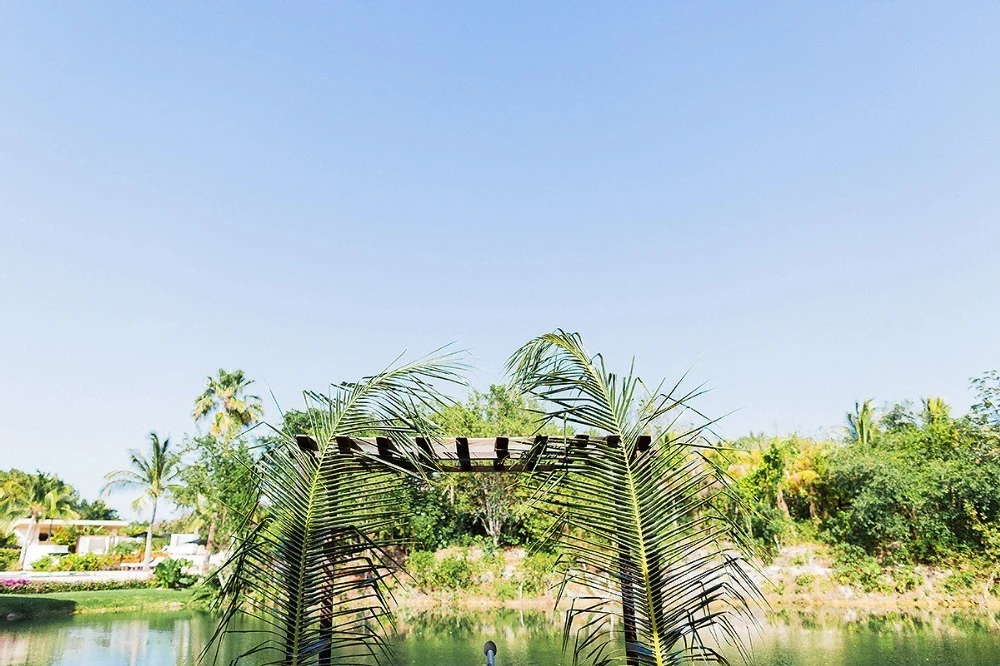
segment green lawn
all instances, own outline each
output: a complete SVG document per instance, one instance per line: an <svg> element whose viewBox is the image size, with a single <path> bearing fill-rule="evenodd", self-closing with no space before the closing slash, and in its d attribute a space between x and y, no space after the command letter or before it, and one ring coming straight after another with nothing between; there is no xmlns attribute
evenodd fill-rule
<svg viewBox="0 0 1000 666"><path fill-rule="evenodd" d="M190 590L148 589L129 589L77 592L65 592L36 595L0 595L0 619L12 614L25 617L34 617L60 614L180 610L190 599Z"/></svg>

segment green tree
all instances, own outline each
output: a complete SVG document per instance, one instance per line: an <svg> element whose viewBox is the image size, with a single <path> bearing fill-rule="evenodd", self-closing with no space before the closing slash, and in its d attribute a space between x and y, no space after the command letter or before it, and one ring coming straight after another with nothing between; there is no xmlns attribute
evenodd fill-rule
<svg viewBox="0 0 1000 666"><path fill-rule="evenodd" d="M862 403L856 403L854 412L849 412L846 417L847 421L847 431L848 441L852 443L858 443L864 446L869 446L873 444L878 431L876 414L873 406L873 402L870 398Z"/></svg>
<svg viewBox="0 0 1000 666"><path fill-rule="evenodd" d="M188 468L185 478L188 488L181 500L201 515L207 527L206 549L209 557L216 551L221 529L224 536L228 536L231 523L230 507L240 504L239 499L249 488L241 481L253 459L242 437L246 429L258 423L263 415L263 406L259 397L248 392L253 383L242 370L228 371L220 368L216 377L207 376L204 391L196 398L192 414L196 423L210 421L209 434L192 440L186 449L195 453L195 463Z"/></svg>
<svg viewBox="0 0 1000 666"><path fill-rule="evenodd" d="M119 520L120 518L118 511L108 505L101 499L97 499L93 501L82 500L77 504L76 509L80 519L87 520Z"/></svg>
<svg viewBox="0 0 1000 666"><path fill-rule="evenodd" d="M564 556L566 580L620 593L619 600L588 598L582 606L570 610L564 629L564 642L573 636L590 635L577 644L575 659L587 654L600 664L612 661L608 652L624 642L628 663L646 666L664 666L685 661L726 661L704 637L717 625L731 627L729 616L747 611L747 597L757 594L740 563L720 542L731 539L743 545L741 534L732 521L715 511L701 511L726 489L726 481L701 453L711 445L705 423L693 425L683 433L671 433L668 427L654 437L649 434L657 422L674 423L690 409L690 400L698 391L648 392L638 376L609 372L601 356L589 353L578 334L555 331L528 342L507 362L515 388L545 404L547 420L556 424L564 419L581 430L603 436L585 446L569 446L559 453L570 470L544 481L547 492L544 501L558 511L569 532L553 531ZM618 617L622 633L611 630L610 616Z"/></svg>
<svg viewBox="0 0 1000 666"><path fill-rule="evenodd" d="M556 425L543 423L537 402L529 402L524 396L507 386L492 385L486 393L472 392L465 404L450 405L433 416L444 436L487 437L505 436L512 437L525 437L540 434L554 435L560 431ZM535 525L541 517L526 504L520 475L482 473L447 475L439 483L448 495L450 502L480 525L495 547L500 545L502 537L510 531L511 524L520 518L523 525L532 527L531 531L545 530L552 522L543 520L540 526Z"/></svg>
<svg viewBox="0 0 1000 666"><path fill-rule="evenodd" d="M972 406L970 413L972 420L978 424L1000 430L1000 374L994 369L972 379L972 388L976 393L976 401Z"/></svg>
<svg viewBox="0 0 1000 666"><path fill-rule="evenodd" d="M307 393L307 400L320 418L318 427L309 432L314 439L303 443L288 435L266 449L255 465L255 505L247 509L248 519L236 536L230 571L222 590L224 611L216 639L229 631L230 621L244 610L260 620L267 639L251 652L272 652L273 662L291 666L331 662L331 654L337 654L339 663L386 663L390 648L382 635L389 612L385 590L395 565L386 552L385 528L403 522L405 505L400 496L399 472L418 474L424 468L414 463L420 456L412 438L418 436L434 437L435 429L422 407L438 407L443 402L436 385L456 379L454 357L447 356L393 366L363 380L332 385L329 394ZM372 435L388 437L408 463L395 469L383 460L340 452L333 436L359 437Z"/></svg>
<svg viewBox="0 0 1000 666"><path fill-rule="evenodd" d="M151 432L149 436L150 443L148 451L144 452L135 449L129 450L130 468L109 472L105 477L106 483L101 493L130 489L139 489L141 493L132 504L137 511L150 503L151 507L149 526L146 532L144 567L148 569L152 554L152 536L159 503L180 488L179 482L181 473L181 457L176 453L171 451L169 438L161 440L155 432Z"/></svg>
<svg viewBox="0 0 1000 666"><path fill-rule="evenodd" d="M247 378L242 370L228 371L220 368L216 377L207 377L204 391L196 398L193 414L196 424L206 419L211 419L209 433L221 441L226 442L233 440L245 429L258 422L264 413L260 397L246 393L253 381Z"/></svg>
<svg viewBox="0 0 1000 666"><path fill-rule="evenodd" d="M43 518L71 518L76 516L74 509L77 499L75 490L56 476L38 471L34 475L21 472L12 472L6 479L0 492L0 503L6 507L4 513L29 518L30 522L25 540L22 546L18 565L21 569L25 568L28 549L34 544L38 537L38 521Z"/></svg>

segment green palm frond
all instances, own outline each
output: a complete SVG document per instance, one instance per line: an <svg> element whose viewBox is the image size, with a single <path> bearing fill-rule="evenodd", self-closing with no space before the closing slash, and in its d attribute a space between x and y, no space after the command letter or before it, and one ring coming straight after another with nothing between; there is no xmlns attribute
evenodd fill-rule
<svg viewBox="0 0 1000 666"><path fill-rule="evenodd" d="M574 663L610 664L622 661L659 666L695 661L726 661L717 646L726 641L743 648L733 615L749 615L752 601L761 598L734 546L747 546L715 507L714 495L727 489L722 472L701 453L710 444L703 435L706 422L688 403L700 390L683 393L677 385L668 391L648 391L632 371L622 377L608 371L602 357L589 354L579 335L558 331L533 339L513 355L507 365L515 387L549 405L548 418L569 423L580 431L602 433L582 446L567 445L560 454L567 470L540 481L539 499L560 520L551 534L561 550L564 585L575 582L602 593L575 599L567 614L564 639L574 645ZM627 658L618 648L625 643ZM690 420L702 424L683 427Z"/></svg>
<svg viewBox="0 0 1000 666"><path fill-rule="evenodd" d="M256 658L291 666L328 663L334 654L338 664L385 662L391 653L384 636L391 627L386 584L397 568L378 534L401 519L399 469L419 471L412 442L414 436L433 436L433 424L425 414L445 403L436 385L458 381L459 362L453 354L394 365L360 381L334 385L328 394L306 393L311 415L319 414L309 430L316 443L301 448L292 437L277 430L283 442L266 450L249 477L256 486L254 506L244 507L245 525L239 532L223 590L224 616L212 644L235 627L232 621L244 610L262 624L267 638L252 650ZM391 438L407 465L394 466L378 459L341 451L335 437L373 435Z"/></svg>

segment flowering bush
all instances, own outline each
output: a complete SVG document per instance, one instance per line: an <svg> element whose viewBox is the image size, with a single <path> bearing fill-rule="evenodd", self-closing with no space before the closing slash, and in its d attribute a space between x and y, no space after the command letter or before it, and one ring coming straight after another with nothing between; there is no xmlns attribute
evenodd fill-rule
<svg viewBox="0 0 1000 666"><path fill-rule="evenodd" d="M8 579L0 580L0 594L5 593L15 593L27 591L31 584L30 580L23 578L16 579Z"/></svg>
<svg viewBox="0 0 1000 666"><path fill-rule="evenodd" d="M111 590L132 589L142 589L151 587L151 582L144 580L109 581L58 582L35 580L21 578L0 580L0 594L42 594L64 592Z"/></svg>

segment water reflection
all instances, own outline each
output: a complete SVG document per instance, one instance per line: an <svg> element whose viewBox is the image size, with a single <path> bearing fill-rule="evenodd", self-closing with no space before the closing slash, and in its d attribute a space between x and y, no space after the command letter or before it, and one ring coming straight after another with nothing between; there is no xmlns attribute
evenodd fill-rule
<svg viewBox="0 0 1000 666"><path fill-rule="evenodd" d="M994 666L1000 653L1000 614L957 612L944 615L925 613L861 613L855 610L825 609L813 611L789 610L771 614L761 622L762 630L752 635L753 666L900 666L919 663L934 666ZM92 615L58 620L0 623L0 666L35 666L92 664L96 666L177 666L194 664L211 636L215 624L209 616L188 613L146 615ZM396 644L400 663L416 666L464 666L481 663L481 643L489 637L500 646L500 666L549 666L572 661L562 655L560 614L503 609L458 613L441 610L400 614L398 626L400 635ZM218 663L226 663L255 643L253 634L229 638L218 657Z"/></svg>

